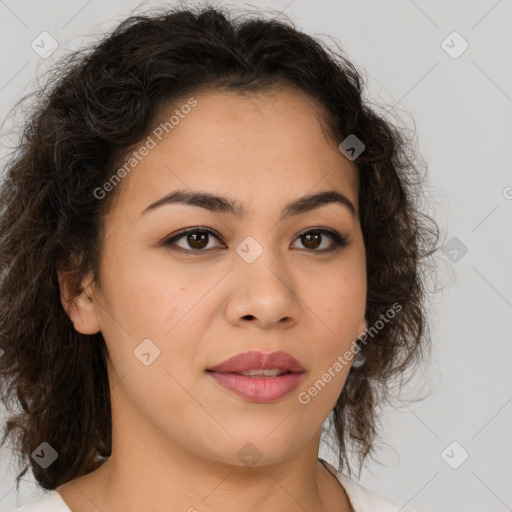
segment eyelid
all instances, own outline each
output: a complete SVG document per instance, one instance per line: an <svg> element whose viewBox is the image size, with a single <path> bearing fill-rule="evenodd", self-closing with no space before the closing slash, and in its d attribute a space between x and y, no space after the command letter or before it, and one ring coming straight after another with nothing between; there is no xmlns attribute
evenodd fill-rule
<svg viewBox="0 0 512 512"><path fill-rule="evenodd" d="M224 247L226 246L223 241L221 236L215 231L213 229L201 226L194 226L189 228L186 228L172 235L165 237L161 244L166 247L173 246L177 240L182 238L191 233L198 232L205 232L213 236L219 240ZM178 246L176 250L179 250L190 253L206 253L213 249L203 250L184 249ZM214 249L223 248L221 247L217 247Z"/></svg>
<svg viewBox="0 0 512 512"><path fill-rule="evenodd" d="M331 228L324 226L313 226L304 229L295 236L294 241L301 236L306 234L310 232L319 232L323 234L328 234L334 242L334 248L330 249L318 250L307 250L308 252L327 253L335 251L336 249L340 249L349 245L351 241L350 237L346 234L341 233Z"/></svg>
<svg viewBox="0 0 512 512"><path fill-rule="evenodd" d="M333 229L325 226L313 226L304 229L294 236L293 241L310 232L318 232L329 235L333 241L334 247L331 249L316 250L312 249L300 249L314 253L326 253L331 252L349 245L351 241L348 235L340 233ZM221 237L217 232L210 228L202 226L194 226L192 227L183 229L177 233L166 237L161 243L164 246L168 247L173 245L178 240L191 233L198 232L204 232L215 237L221 242L222 246L213 248L216 249L227 247L226 246ZM178 246L177 249L188 253L207 253L213 249L197 250L191 249L184 249Z"/></svg>

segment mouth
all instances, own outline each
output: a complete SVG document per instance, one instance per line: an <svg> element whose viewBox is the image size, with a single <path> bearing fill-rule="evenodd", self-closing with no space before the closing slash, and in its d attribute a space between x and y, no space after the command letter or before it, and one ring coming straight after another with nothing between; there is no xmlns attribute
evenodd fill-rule
<svg viewBox="0 0 512 512"><path fill-rule="evenodd" d="M232 373L247 376L252 378L265 377L279 377L289 373L293 373L286 370L280 369L250 369L250 370L239 372L223 372L226 373Z"/></svg>
<svg viewBox="0 0 512 512"><path fill-rule="evenodd" d="M235 373L250 376L276 376L280 374L293 373L303 373L305 370L299 361L286 352L280 351L268 353L253 350L238 354L217 365L207 369L207 371L221 373Z"/></svg>
<svg viewBox="0 0 512 512"><path fill-rule="evenodd" d="M217 365L206 370L216 383L226 390L252 402L265 403L274 402L288 395L299 385L303 378L305 370L301 364L289 354L282 352L275 352L268 354L256 351L249 351L235 356Z"/></svg>

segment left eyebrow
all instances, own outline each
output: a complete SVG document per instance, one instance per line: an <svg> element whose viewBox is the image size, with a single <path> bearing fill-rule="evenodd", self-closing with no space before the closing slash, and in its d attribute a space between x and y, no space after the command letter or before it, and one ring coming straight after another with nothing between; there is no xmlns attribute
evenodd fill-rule
<svg viewBox="0 0 512 512"><path fill-rule="evenodd" d="M183 204L201 207L213 212L226 213L234 215L238 218L245 218L247 211L242 203L233 199L204 192L192 192L178 189L157 200L145 208L141 213L142 215L161 206L171 204ZM348 208L353 216L357 216L356 209L350 200L344 195L334 190L327 190L318 193L304 196L290 202L283 209L281 215L281 220L291 216L298 215L318 208L325 205L333 203L341 204Z"/></svg>

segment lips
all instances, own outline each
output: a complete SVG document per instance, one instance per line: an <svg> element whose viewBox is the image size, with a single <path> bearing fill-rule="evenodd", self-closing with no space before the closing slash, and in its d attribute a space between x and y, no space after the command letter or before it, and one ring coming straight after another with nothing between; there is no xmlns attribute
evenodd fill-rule
<svg viewBox="0 0 512 512"><path fill-rule="evenodd" d="M281 351L269 353L264 353L257 351L250 351L238 354L219 364L207 370L220 373L237 373L246 372L250 370L269 370L278 369L282 373L302 373L305 371L299 361L287 353Z"/></svg>
<svg viewBox="0 0 512 512"><path fill-rule="evenodd" d="M303 379L305 371L301 364L290 355L284 352L275 352L268 354L256 351L249 351L235 356L220 364L206 370L208 374L221 388L252 402L263 403L269 403L274 402L288 395L297 388Z"/></svg>

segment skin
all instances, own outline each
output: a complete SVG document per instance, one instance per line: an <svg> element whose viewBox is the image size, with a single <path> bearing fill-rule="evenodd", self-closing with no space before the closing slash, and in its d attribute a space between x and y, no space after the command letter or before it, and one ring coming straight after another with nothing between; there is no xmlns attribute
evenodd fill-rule
<svg viewBox="0 0 512 512"><path fill-rule="evenodd" d="M365 329L366 280L365 249L358 216L337 202L280 221L281 210L287 202L309 194L333 189L345 195L358 211L358 174L356 166L340 152L323 119L327 112L308 95L290 87L242 95L234 92L204 91L193 95L199 104L119 183L112 209L107 217L99 281L89 276L79 297L70 302L68 276L59 273L62 302L77 331L88 335L102 331L109 351L108 369L112 401L113 431L112 456L98 470L60 486L57 490L73 511L211 511L236 510L241 512L353 510L342 485L317 461L321 427L339 397L351 366L349 362L306 406L298 401L298 393L308 390ZM288 352L302 363L307 373L298 389L270 405L251 402L219 386L204 370L248 349ZM184 204L165 205L141 215L147 206L177 188L223 195L240 201L248 211L245 218ZM198 226L218 232L201 252L184 237L169 247L160 243L179 231ZM298 234L321 225L348 237L349 245L337 248L328 234L311 247ZM235 250L247 236L252 236L264 250L250 265ZM143 339L151 339L161 354L147 367L133 353ZM250 441L262 456L256 464L248 468L236 453ZM321 249L335 247L329 254Z"/></svg>

